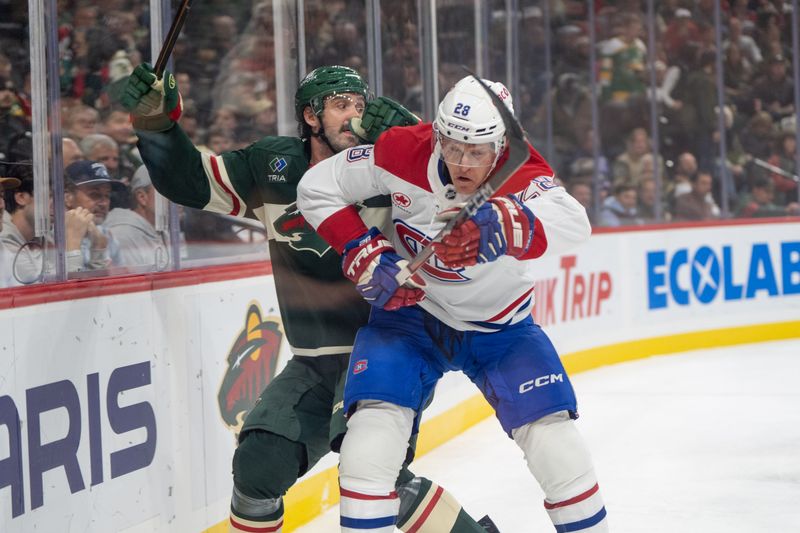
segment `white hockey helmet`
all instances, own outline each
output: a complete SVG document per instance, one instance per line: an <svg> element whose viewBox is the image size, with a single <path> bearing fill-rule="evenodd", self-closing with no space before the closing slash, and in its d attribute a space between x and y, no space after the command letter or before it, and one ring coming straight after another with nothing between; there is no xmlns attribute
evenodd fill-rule
<svg viewBox="0 0 800 533"><path fill-rule="evenodd" d="M477 79L471 76L467 76L458 82L447 94L439 105L434 127L438 153L442 156L442 138L466 144L481 145L488 145L495 156L491 164L493 167L505 147L505 127L503 119L490 97ZM507 88L501 83L483 79L482 82L490 88L506 105L513 114L512 98Z"/></svg>

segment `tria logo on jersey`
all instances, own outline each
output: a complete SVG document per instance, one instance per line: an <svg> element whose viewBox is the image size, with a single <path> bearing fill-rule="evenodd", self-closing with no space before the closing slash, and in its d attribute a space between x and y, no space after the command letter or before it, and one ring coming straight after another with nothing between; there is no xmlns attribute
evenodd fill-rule
<svg viewBox="0 0 800 533"><path fill-rule="evenodd" d="M430 240L429 238L419 231L403 222L402 220L396 219L394 221L397 234L404 248L414 257L419 253ZM457 282L467 281L469 278L465 277L462 273L464 269L453 270L448 268L433 254L428 261L422 265L421 269L434 278L442 281Z"/></svg>
<svg viewBox="0 0 800 533"><path fill-rule="evenodd" d="M274 172L280 172L284 170L288 165L285 159L280 157L275 157L270 161L269 165L270 169Z"/></svg>
<svg viewBox="0 0 800 533"><path fill-rule="evenodd" d="M682 248L673 251L661 250L646 252L646 269L648 288L648 309L663 309L671 305L684 306L694 303L709 304L715 300L733 301L763 297L777 297L783 295L800 294L800 241L784 242L772 247L765 243L755 243L746 248L725 245L712 247L703 245L696 249Z"/></svg>

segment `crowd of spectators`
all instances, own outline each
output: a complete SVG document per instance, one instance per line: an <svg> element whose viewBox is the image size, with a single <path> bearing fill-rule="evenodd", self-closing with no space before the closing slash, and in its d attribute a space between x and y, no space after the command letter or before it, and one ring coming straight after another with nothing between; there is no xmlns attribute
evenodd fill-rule
<svg viewBox="0 0 800 533"><path fill-rule="evenodd" d="M778 0L721 2L721 50L716 47L713 0L671 0L658 3L655 21L655 87L651 87L645 3L635 0L620 0L598 4L596 34L598 104L600 157L595 160L590 130L592 121L589 34L585 2L559 1L552 26L554 63L550 93L554 120L554 158L558 176L573 190L591 182L597 160L600 187L587 187L584 200L596 223L613 226L646 224L653 221L653 181L656 169L661 179L661 221L689 221L718 219L725 215L723 189L727 189L728 216L744 217L800 215L796 161L794 87L791 69L791 4ZM525 124L541 148L544 137L544 105L540 106L534 119ZM722 108L724 129L721 133L716 64L718 53L722 56L725 104ZM657 108L659 157L654 158L650 108L654 99ZM600 193L600 211L595 214L592 193ZM722 135L727 149L725 161L721 158Z"/></svg>
<svg viewBox="0 0 800 533"><path fill-rule="evenodd" d="M790 5L782 0L722 2L722 50L716 48L713 0L667 0L658 3L655 25L655 87L651 87L646 17L642 0L613 0L596 4L597 97L600 129L592 131L590 40L585 1L552 0L550 28L545 27L541 6L525 5L518 14L527 31L520 33L520 84L514 103L535 146L550 156L559 178L588 209L594 224L611 226L721 218L727 206L729 217L800 215L796 161L794 87L790 60ZM163 266L168 248L154 229L153 192L142 166L128 114L118 103L119 94L135 64L150 58L149 3L136 0L59 0L58 5L59 87L68 243L82 242L81 262L69 263L71 271L144 263L155 269ZM276 133L276 38L292 58L297 52L296 38L275 31L273 3L254 0L197 3L173 51L174 72L185 102L181 125L195 144L215 154L247 145L262 136ZM6 186L3 238L15 255L23 245L31 265L42 264L29 221L32 210L31 148L30 57L27 40L27 4L15 1L0 6L6 30L0 38L0 176L19 178L19 187ZM363 0L306 1L304 5L306 69L326 64L346 64L367 75L366 15ZM505 12L490 10L487 49L475 50L473 1L441 3L437 19L439 85L442 92L463 75L460 64L473 64L476 54L486 58L490 77L504 80L506 69ZM383 91L419 114L423 107L418 14L415 2L382 3ZM188 209L181 221L186 240L229 242L241 240L225 219ZM85 186L70 169L79 168L108 175L90 208L80 202ZM114 235L134 226L140 230L132 253L116 253ZM722 109L725 131L719 132L716 55L723 55L725 105ZM660 129L658 157L653 157L650 107L656 101ZM552 112L552 150L545 146L546 111ZM548 33L552 47L552 65L543 63ZM722 134L728 148L725 162L719 157ZM723 204L723 187L732 195Z"/></svg>

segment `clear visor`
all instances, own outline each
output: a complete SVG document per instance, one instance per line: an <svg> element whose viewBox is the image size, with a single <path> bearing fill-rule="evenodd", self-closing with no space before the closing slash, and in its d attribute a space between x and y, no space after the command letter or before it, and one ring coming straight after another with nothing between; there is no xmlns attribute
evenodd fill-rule
<svg viewBox="0 0 800 533"><path fill-rule="evenodd" d="M493 142L473 144L457 141L443 135L437 131L434 137L438 145L440 158L447 164L457 165L464 167L492 167L496 162L498 154L497 151L497 143Z"/></svg>
<svg viewBox="0 0 800 533"><path fill-rule="evenodd" d="M363 115L366 105L366 101L363 96L355 93L334 93L323 98L324 107L328 109L336 109L342 112L347 112L350 108L354 108L359 115Z"/></svg>

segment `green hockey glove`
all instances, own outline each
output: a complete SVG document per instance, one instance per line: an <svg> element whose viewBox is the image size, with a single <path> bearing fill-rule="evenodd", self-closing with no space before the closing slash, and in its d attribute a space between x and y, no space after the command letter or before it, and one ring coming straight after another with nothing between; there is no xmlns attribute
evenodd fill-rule
<svg viewBox="0 0 800 533"><path fill-rule="evenodd" d="M129 77L120 102L127 110L131 112L134 129L157 131L163 131L168 129L180 118L182 111L182 100L174 77L169 71L165 71L161 79L157 78L151 65L147 63L142 63L136 67Z"/></svg>
<svg viewBox="0 0 800 533"><path fill-rule="evenodd" d="M362 116L351 119L350 124L351 129L356 135L367 143L374 144L381 133L394 126L409 126L418 124L421 120L399 103L387 97L378 97L368 103Z"/></svg>

